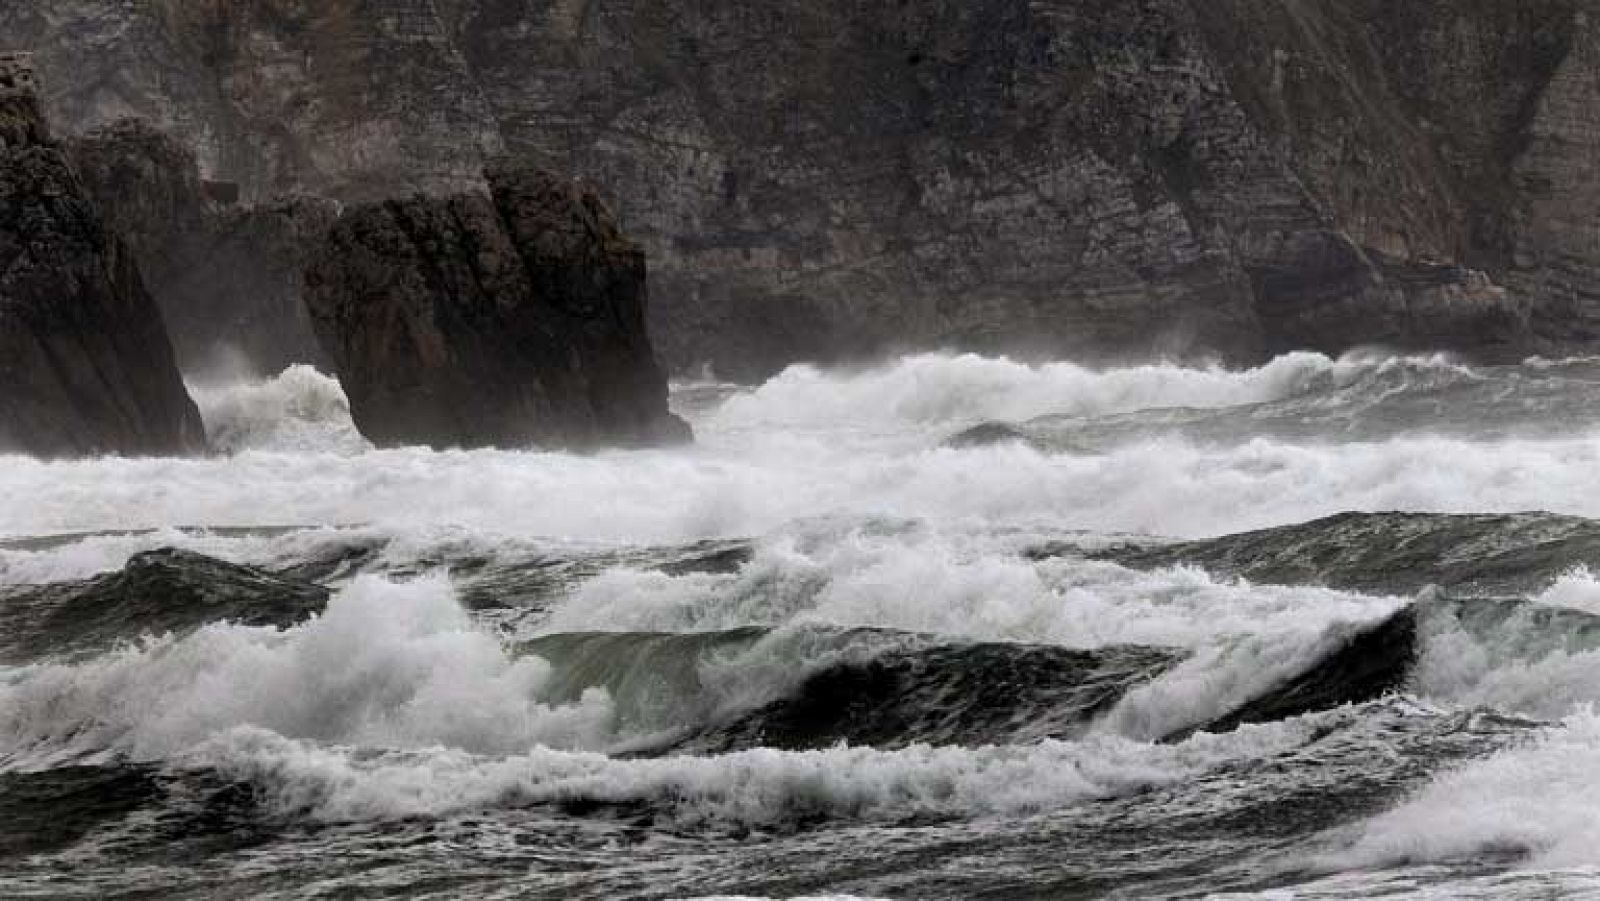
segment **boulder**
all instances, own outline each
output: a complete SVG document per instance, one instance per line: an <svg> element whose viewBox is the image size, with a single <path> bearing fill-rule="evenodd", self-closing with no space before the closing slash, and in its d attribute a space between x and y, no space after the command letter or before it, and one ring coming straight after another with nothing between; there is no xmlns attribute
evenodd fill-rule
<svg viewBox="0 0 1600 901"><path fill-rule="evenodd" d="M438 197L418 196L357 207L341 217L306 273L306 301L317 334L342 379L357 427L375 444L513 448L534 446L586 449L604 446L641 446L686 441L689 428L667 410L667 386L646 332L646 269L643 251L623 235L592 189L513 165L496 165L484 172L489 190Z"/></svg>
<svg viewBox="0 0 1600 901"><path fill-rule="evenodd" d="M179 375L161 311L146 291L132 253L105 226L60 146L52 140L30 83L0 77L0 451L59 457L114 453L134 455L191 453L205 449L201 418ZM19 57L0 58L0 70L25 64Z"/></svg>

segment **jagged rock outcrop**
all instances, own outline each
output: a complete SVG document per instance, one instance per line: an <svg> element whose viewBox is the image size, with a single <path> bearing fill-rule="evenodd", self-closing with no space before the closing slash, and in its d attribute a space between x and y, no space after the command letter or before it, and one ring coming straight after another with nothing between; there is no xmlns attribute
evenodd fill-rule
<svg viewBox="0 0 1600 901"><path fill-rule="evenodd" d="M111 228L126 240L137 257L147 285L166 315L181 368L188 373L242 365L260 375L272 375L297 362L328 367L312 332L301 295L304 267L335 216L334 203L305 197L285 198L244 206L216 202L217 189L202 182L194 151L140 119L125 119L67 142L67 149L90 194Z"/></svg>
<svg viewBox="0 0 1600 901"><path fill-rule="evenodd" d="M1214 350L1244 360L1296 345L1335 351L1360 343L1452 348L1491 357L1566 350L1600 338L1600 102L1600 0L1114 0L953 0L875 5L777 0L725 3L574 0L366 0L358 4L216 3L0 0L0 30L41 44L64 120L86 128L138 111L195 143L208 176L242 183L247 199L301 189L367 199L395 184L426 189L471 181L485 152L507 151L598 182L653 261L653 332L673 368L711 362L728 374L757 375L785 362L939 344L1088 355Z"/></svg>
<svg viewBox="0 0 1600 901"><path fill-rule="evenodd" d="M421 195L357 208L341 217L306 274L306 299L317 333L340 374L357 427L379 446L399 445L586 448L674 443L689 439L688 427L667 411L667 387L646 333L646 270L643 250L623 236L592 190L530 169L498 164L484 173L490 190L433 198Z"/></svg>
<svg viewBox="0 0 1600 901"><path fill-rule="evenodd" d="M196 452L204 449L204 428L177 370L161 313L146 291L129 248L106 229L59 145L51 139L27 77L26 60L0 56L0 452L20 452L49 457L118 453L138 455Z"/></svg>

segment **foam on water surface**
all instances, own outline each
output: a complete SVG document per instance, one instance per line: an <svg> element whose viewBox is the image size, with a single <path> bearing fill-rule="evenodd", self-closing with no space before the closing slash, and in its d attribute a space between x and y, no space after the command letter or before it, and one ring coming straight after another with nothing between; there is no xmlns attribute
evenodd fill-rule
<svg viewBox="0 0 1600 901"><path fill-rule="evenodd" d="M794 369L754 392L739 393L694 415L699 444L682 450L576 455L486 451L436 453L420 449L356 452L334 384L301 368L264 384L208 390L204 405L231 455L205 460L102 460L48 463L9 457L0 468L0 535L28 536L64 532L175 526L366 525L419 529L450 525L521 536L656 544L764 534L799 519L823 516L884 517L1196 536L1299 521L1346 509L1485 512L1537 509L1600 516L1600 501L1587 489L1600 462L1600 441L1579 422L1568 437L1488 441L1413 436L1372 444L1333 446L1250 439L1219 449L1163 439L1090 455L1041 453L1018 445L957 450L942 447L943 439L973 421L1022 412L1105 411L1171 404L1228 404L1303 391L1354 367L1386 365L1297 354L1244 374L1163 366L1100 372L1063 364L1037 367L971 357L921 357L847 376Z"/></svg>
<svg viewBox="0 0 1600 901"><path fill-rule="evenodd" d="M629 823L576 865L606 871L624 846L684 868L685 897L956 896L957 874L1016 844L1106 812L1093 834L1111 843L1124 816L1154 837L1175 817L1213 829L1192 843L1247 858L1251 879L1293 884L1240 897L1436 897L1435 884L1469 897L1539 897L1536 886L1592 887L1600 835L1586 778L1599 764L1600 648L1593 560L1555 560L1537 587L1507 600L1257 583L1177 563L1140 571L1077 552L1129 536L1210 537L1352 511L1600 514L1600 411L1520 434L1516 417L1546 409L1585 410L1594 385L1588 361L1481 370L1441 357L1324 356L1300 353L1246 371L1157 365L1103 369L934 353L849 372L793 367L759 388L682 384L674 398L700 438L693 448L589 454L370 448L354 430L338 382L301 366L264 381L193 386L219 453L197 460L0 461L0 593L115 570L138 552L172 546L331 583L334 598L318 617L281 629L215 622L181 635L153 635L98 655L0 669L0 771L31 774L69 764L149 764L166 778L242 784L269 823L314 822L362 848L364 830L552 811L564 830L588 815ZM1002 744L849 746L644 756L661 733L730 717L791 695L808 675L879 653L979 643L1089 650L1160 648L1162 668L1118 694L1071 740L1035 737ZM1406 698L1291 717L1218 735L1188 733L1305 674L1410 604L1418 617ZM838 883L816 863L792 884L695 883L692 872L718 856L700 830L779 837L833 829L873 854L939 848L903 877ZM1241 428L1221 442L1158 428L1095 445L949 447L948 438L974 425L1049 417L1077 424L1125 416L1138 427L1212 415ZM664 701L662 680L631 672L589 690L520 644L605 649L595 630L660 644L682 677ZM1344 404L1386 404L1398 392L1451 428L1394 426L1372 441L1315 432L1341 420ZM1509 413L1484 435L1450 398L1503 395ZM1005 877L1054 885L1047 848ZM1521 720L1486 739L1470 725L1481 708ZM1281 420L1256 435L1247 425L1263 403ZM1249 830L1265 815L1284 835L1267 841ZM637 707L660 700L671 715L639 717ZM1130 861L1164 851L1114 845ZM1313 432L1283 426L1304 408ZM1188 834L1165 850L1189 853Z"/></svg>

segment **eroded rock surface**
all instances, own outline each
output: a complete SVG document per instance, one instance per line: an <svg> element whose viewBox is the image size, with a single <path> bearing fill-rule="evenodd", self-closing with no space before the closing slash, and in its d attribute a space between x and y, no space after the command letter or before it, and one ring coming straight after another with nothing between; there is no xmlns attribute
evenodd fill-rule
<svg viewBox="0 0 1600 901"><path fill-rule="evenodd" d="M306 197L277 198L257 204L224 203L227 186L203 183L193 150L142 120L128 118L67 142L67 149L90 194L110 225L134 250L148 286L167 318L181 369L202 375L220 368L272 375L297 362L329 367L314 336L301 296L304 267L336 216L333 202Z"/></svg>
<svg viewBox="0 0 1600 901"><path fill-rule="evenodd" d="M667 411L667 385L645 332L646 270L643 251L624 236L592 190L534 170L499 164L484 173L491 192L396 200L357 208L342 216L307 274L307 301L317 332L341 376L355 422L365 436L379 446L398 445L585 448L663 444L688 440L688 427Z"/></svg>
<svg viewBox="0 0 1600 901"><path fill-rule="evenodd" d="M29 84L19 84L12 66L26 64L0 57L0 452L21 452L50 458L112 453L135 455L188 453L204 450L204 428L180 377L160 310L146 291L131 251L105 226L60 146L52 139Z"/></svg>
<svg viewBox="0 0 1600 901"><path fill-rule="evenodd" d="M597 182L652 259L654 336L667 363L682 371L709 361L725 374L757 376L794 359L834 359L909 347L950 346L1092 356L1215 351L1245 361L1291 346L1335 351L1366 343L1453 349L1492 358L1568 350L1600 338L1600 177L1600 9L1594 0L1416 0L956 0L874 5L776 0L725 3L576 0L373 0L339 5L263 0L229 3L0 0L0 30L40 46L61 119L80 130L139 112L195 144L207 177L239 183L247 200L302 190L362 201L403 189L452 190L474 181L484 156L504 150Z"/></svg>

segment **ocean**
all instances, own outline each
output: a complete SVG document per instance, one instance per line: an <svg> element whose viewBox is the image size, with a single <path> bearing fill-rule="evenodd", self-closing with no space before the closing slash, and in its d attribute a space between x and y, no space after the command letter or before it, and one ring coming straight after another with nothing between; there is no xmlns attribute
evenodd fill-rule
<svg viewBox="0 0 1600 901"><path fill-rule="evenodd" d="M591 454L371 449L355 429L337 382L311 369L191 385L219 454L205 459L0 460L0 899L305 899L1069 899L1600 898L1600 393L1600 358L1475 368L1446 356L1289 354L1251 370L1153 365L1106 368L931 353L843 371L793 367L756 388L703 380L674 386L673 407L696 428L694 447Z"/></svg>

